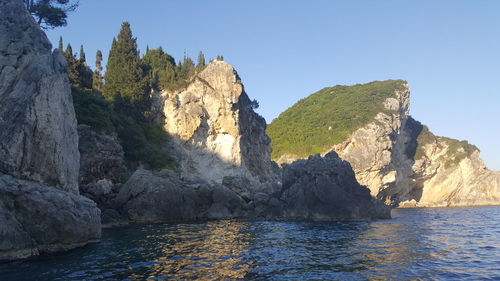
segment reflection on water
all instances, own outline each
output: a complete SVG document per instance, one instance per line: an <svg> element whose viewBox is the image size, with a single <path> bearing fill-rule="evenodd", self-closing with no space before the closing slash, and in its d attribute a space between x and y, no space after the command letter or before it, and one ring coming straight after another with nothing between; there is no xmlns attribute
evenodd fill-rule
<svg viewBox="0 0 500 281"><path fill-rule="evenodd" d="M250 234L243 231L249 227L247 223L239 222L222 221L220 222L208 222L205 227L195 232L192 231L192 225L182 225L174 232L147 237L147 239L156 240L156 247L161 248L161 257L157 258L152 265L148 274L150 278L161 277L160 278L181 276L188 279L195 278L201 278L205 279L217 277L224 279L240 279L245 277L249 270L251 262L243 261L243 255L252 241ZM135 279L139 279L144 275L134 274L128 278Z"/></svg>
<svg viewBox="0 0 500 281"><path fill-rule="evenodd" d="M168 224L130 227L105 230L101 242L58 255L9 264L0 265L0 280L141 280L186 279L240 280L244 279L305 280L384 280L388 279L411 280L500 279L500 244L499 207L476 208L422 209L405 209L392 211L394 219L369 222L337 223L221 221L189 224Z"/></svg>

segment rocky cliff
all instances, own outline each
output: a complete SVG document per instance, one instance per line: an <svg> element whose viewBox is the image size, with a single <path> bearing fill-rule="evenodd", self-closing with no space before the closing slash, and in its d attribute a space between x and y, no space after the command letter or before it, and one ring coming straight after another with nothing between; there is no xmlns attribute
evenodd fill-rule
<svg viewBox="0 0 500 281"><path fill-rule="evenodd" d="M2 0L0 4L0 207L0 260L26 257L44 252L50 252L72 248L100 237L100 212L95 203L79 195L78 184L79 158L76 122L64 57L57 51L52 53L49 41L28 12L22 0Z"/></svg>
<svg viewBox="0 0 500 281"><path fill-rule="evenodd" d="M171 152L175 155L179 165L175 171L150 171L138 169L120 189L110 205L126 220L148 222L232 218L303 220L364 220L390 217L390 210L371 197L368 189L358 184L351 166L333 153L324 157L316 156L281 169L270 159L269 137L265 133L266 124L263 118L256 114L239 78L232 66L222 61L213 61L192 79L186 88L175 92L164 92L155 98L161 110L165 129L172 135Z"/></svg>
<svg viewBox="0 0 500 281"><path fill-rule="evenodd" d="M45 35L22 6L22 1L9 1L1 1L0 45L0 122L0 172L12 174L20 178L38 181L47 185L56 186L63 190L78 194L78 174L79 166L78 137L76 129L76 122L66 70L66 61L59 51L51 52L51 45Z"/></svg>
<svg viewBox="0 0 500 281"><path fill-rule="evenodd" d="M349 92L358 103L356 111L358 115L366 116L373 106L355 96L376 95L382 88L374 90L371 84L375 83L386 84L382 89L392 89L392 94L377 102L381 105L377 114L354 127L352 122L344 121L352 130L348 135L342 136L341 141L332 141L330 146L323 146L322 154L334 150L344 159L350 162L356 173L356 177L361 184L370 188L372 194L387 204L406 206L451 206L500 204L500 196L499 183L500 173L487 170L479 157L479 150L466 142L433 135L427 128L409 116L410 92L405 81L397 81L399 87L389 86L396 81L385 81L355 86L359 90ZM290 152L285 152L276 159L282 163L304 157ZM273 129L273 125L279 127L284 120L277 118L269 128ZM329 112L337 109L324 107L318 110ZM345 101L335 103L338 108L345 107ZM334 128L330 131L334 135L339 131ZM308 115L307 111L298 113Z"/></svg>
<svg viewBox="0 0 500 281"><path fill-rule="evenodd" d="M427 127L409 117L405 131L413 135L418 134L414 156L412 183L413 190L408 202L403 202L402 206L459 206L482 205L500 205L500 172L488 170L480 158L479 149L465 141L459 141L444 137L438 137L431 133Z"/></svg>
<svg viewBox="0 0 500 281"><path fill-rule="evenodd" d="M251 101L245 92L241 81L233 67L224 61L213 61L202 71L196 75L186 88L175 92L162 92L160 105L164 114L164 129L173 136L174 148L173 154L177 156L177 161L185 177L198 177L205 180L221 183L226 176L243 176L258 182L274 176L275 165L270 159L270 139L265 133L266 124L264 119L253 111Z"/></svg>

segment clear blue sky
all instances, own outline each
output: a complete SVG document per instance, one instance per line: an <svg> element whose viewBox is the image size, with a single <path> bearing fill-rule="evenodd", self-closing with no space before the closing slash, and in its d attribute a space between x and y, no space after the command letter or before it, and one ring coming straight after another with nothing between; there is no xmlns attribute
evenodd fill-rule
<svg viewBox="0 0 500 281"><path fill-rule="evenodd" d="M277 0L244 1L224 0L205 1L199 0L168 1L162 0L134 1L102 0L82 0L80 8L69 16L69 26L48 31L49 37L55 46L60 35L77 51L80 44L84 45L89 63L93 64L96 50L101 48L106 60L113 36L117 35L122 21L129 21L143 53L147 44L152 48L161 46L177 59L181 59L185 50L193 59L201 49L209 59L220 54L237 69L250 97L260 101L258 112L269 122L298 100L324 87L340 84L353 84L386 79L406 79L412 90L411 114L418 120L428 125L434 133L459 139L466 139L480 148L487 165L491 169L500 170L500 132L499 128L500 94L500 1L494 0L444 0L436 1L384 0L305 1Z"/></svg>

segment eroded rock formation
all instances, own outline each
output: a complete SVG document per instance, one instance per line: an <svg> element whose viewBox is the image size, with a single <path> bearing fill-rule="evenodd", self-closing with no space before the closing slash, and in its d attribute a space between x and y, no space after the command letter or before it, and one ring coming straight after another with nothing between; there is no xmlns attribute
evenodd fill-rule
<svg viewBox="0 0 500 281"><path fill-rule="evenodd" d="M265 133L266 124L264 119L253 111L251 101L245 92L241 81L233 67L224 61L212 61L205 69L195 76L192 82L184 89L174 92L162 92L161 105L163 110L165 129L173 136L175 155L178 155L177 159L184 177L196 177L221 184L225 176L243 176L258 182L273 177L277 167L270 159L270 139Z"/></svg>

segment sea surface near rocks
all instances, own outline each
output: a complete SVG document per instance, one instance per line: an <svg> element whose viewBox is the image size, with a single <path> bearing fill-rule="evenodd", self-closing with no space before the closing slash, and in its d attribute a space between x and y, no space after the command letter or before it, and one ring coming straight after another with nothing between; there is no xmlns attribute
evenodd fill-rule
<svg viewBox="0 0 500 281"><path fill-rule="evenodd" d="M393 219L368 222L330 223L298 222L246 221L213 221L201 223L144 225L104 230L101 242L60 254L0 265L0 280L114 280L211 279L332 280L356 280L377 279L410 280L420 279L427 280L500 280L500 207L475 207L468 208L398 209L393 210Z"/></svg>

